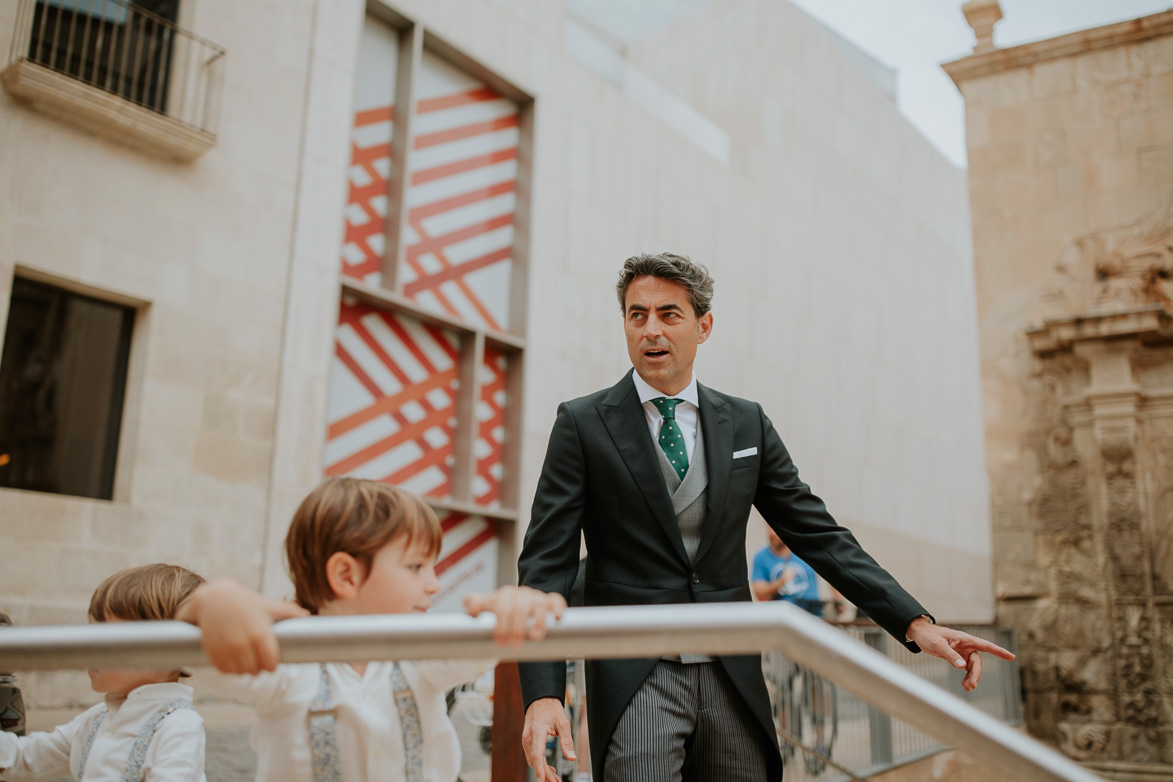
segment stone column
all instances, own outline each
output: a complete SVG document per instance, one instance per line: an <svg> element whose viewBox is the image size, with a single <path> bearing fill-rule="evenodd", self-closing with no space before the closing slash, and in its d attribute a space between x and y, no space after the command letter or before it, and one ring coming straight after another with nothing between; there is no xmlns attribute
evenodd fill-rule
<svg viewBox="0 0 1173 782"><path fill-rule="evenodd" d="M1146 727L1162 723L1157 706L1157 670L1153 644L1154 613L1150 563L1144 525L1144 501L1139 482L1141 389L1134 377L1133 360L1139 346L1137 340L1097 341L1077 344L1073 351L1088 363L1091 382L1086 392L1099 470L1092 476L1099 499L1095 513L1107 579L1102 583L1109 609L1111 639L1114 643L1112 669L1096 671L1099 676L1107 676L1108 691L1115 694L1115 703L1087 704L1087 712L1110 716L1116 711L1117 730L1097 721L1067 730L1076 750L1097 755L1114 742L1124 755L1160 755L1160 736L1146 736Z"/></svg>
<svg viewBox="0 0 1173 782"><path fill-rule="evenodd" d="M1173 352L1162 344L1170 316L1157 307L1055 320L1028 334L1039 363L1026 447L1038 454L1039 476L1029 506L1042 590L1007 604L1007 617L1023 631L1023 666L1028 728L1077 760L1094 761L1102 771L1116 759L1126 761L1133 774L1147 763L1158 769L1173 761L1173 692L1165 660L1173 646L1173 578L1165 589L1157 571L1173 570L1159 552L1173 549L1173 464L1173 374L1149 370L1173 358Z"/></svg>

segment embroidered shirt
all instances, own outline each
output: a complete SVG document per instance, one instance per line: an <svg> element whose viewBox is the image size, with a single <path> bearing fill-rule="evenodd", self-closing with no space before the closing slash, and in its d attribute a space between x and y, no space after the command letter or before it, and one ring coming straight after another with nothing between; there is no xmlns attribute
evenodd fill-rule
<svg viewBox="0 0 1173 782"><path fill-rule="evenodd" d="M256 782L312 782L309 710L320 687L320 666L313 664L281 664L276 671L252 677L223 674L210 669L197 669L197 679L221 696L244 702L257 710L250 739L258 758ZM391 662L369 662L362 676L348 664L329 663L325 665L333 701L342 775L344 782L402 782L405 765L402 732L391 677ZM446 711L445 695L453 686L476 679L492 668L496 661L399 661L399 666L409 684L418 707L423 737L424 779L433 782L455 782L461 765L459 739Z"/></svg>
<svg viewBox="0 0 1173 782"><path fill-rule="evenodd" d="M85 765L84 782L122 782L135 741L143 727L162 706L177 699L192 700L192 687L178 682L143 685L129 693L125 700L110 699L93 707L66 724L50 732L40 732L21 737L0 731L0 780L8 782L69 777L78 779L85 742L97 718L105 715L91 745ZM172 712L159 723L149 744L142 767L144 782L204 782L205 736L203 721L197 712L189 708L181 708Z"/></svg>

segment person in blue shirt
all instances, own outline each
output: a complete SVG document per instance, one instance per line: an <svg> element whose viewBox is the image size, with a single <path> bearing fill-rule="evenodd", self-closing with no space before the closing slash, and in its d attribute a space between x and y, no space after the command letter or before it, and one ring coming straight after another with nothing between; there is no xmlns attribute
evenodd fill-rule
<svg viewBox="0 0 1173 782"><path fill-rule="evenodd" d="M816 574L810 566L792 553L790 549L772 529L768 529L769 544L754 555L751 586L757 599L762 601L777 600L786 600L821 618L823 614Z"/></svg>

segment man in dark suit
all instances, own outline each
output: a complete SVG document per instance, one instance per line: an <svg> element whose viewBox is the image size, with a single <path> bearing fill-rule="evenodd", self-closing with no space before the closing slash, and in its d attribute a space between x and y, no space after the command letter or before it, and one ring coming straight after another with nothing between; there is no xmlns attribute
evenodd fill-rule
<svg viewBox="0 0 1173 782"><path fill-rule="evenodd" d="M751 504L801 558L913 652L923 649L965 669L964 687L975 687L981 672L980 650L1012 659L1008 651L967 634L935 625L930 615L837 524L799 475L783 443L759 405L697 384L692 372L696 349L711 335L713 282L704 268L682 257L667 253L628 258L617 285L632 371L611 388L559 405L519 562L520 584L568 595L578 567L580 531L588 547L583 594L586 606L739 601L751 600L746 561L746 530ZM677 654L655 659L602 660L587 662L587 691L594 776L597 782L641 782L781 780L782 766L759 657ZM557 662L520 665L526 716L523 737L527 758L541 782L559 782L543 758L547 735L557 735L568 758L574 753L562 703L565 666Z"/></svg>

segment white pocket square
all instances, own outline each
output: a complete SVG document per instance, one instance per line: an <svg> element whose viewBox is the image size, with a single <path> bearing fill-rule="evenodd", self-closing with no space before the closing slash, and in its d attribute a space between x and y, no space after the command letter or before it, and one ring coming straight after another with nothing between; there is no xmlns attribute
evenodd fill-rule
<svg viewBox="0 0 1173 782"><path fill-rule="evenodd" d="M732 457L733 459L737 459L757 454L758 450L756 446L744 449L733 452Z"/></svg>

